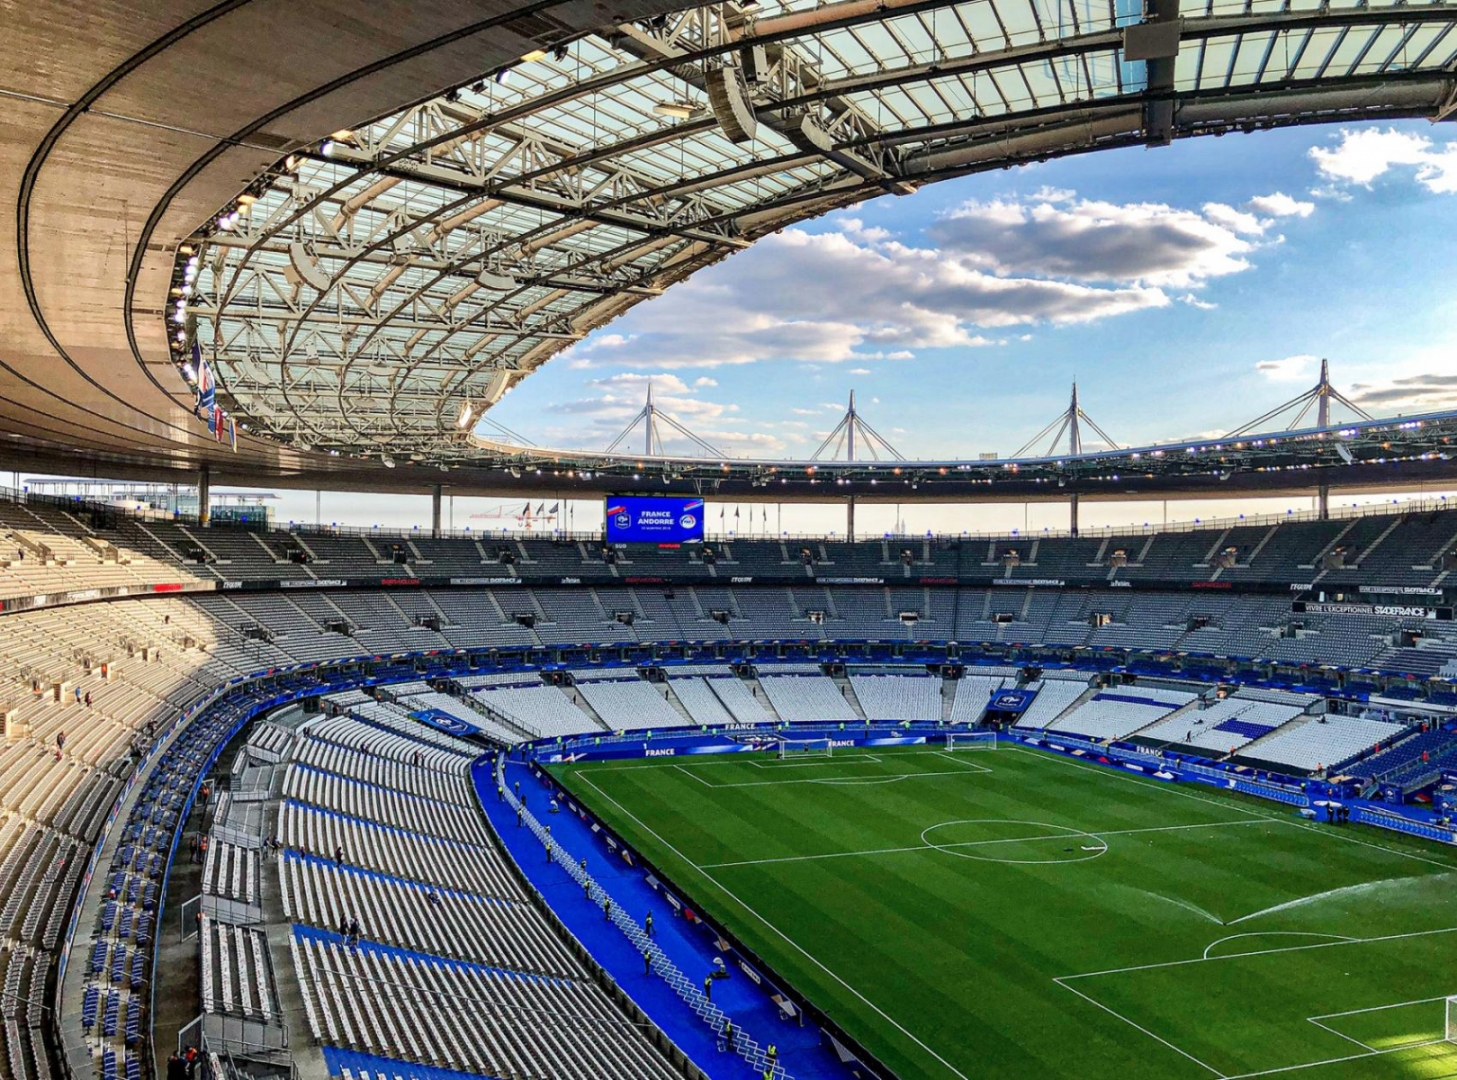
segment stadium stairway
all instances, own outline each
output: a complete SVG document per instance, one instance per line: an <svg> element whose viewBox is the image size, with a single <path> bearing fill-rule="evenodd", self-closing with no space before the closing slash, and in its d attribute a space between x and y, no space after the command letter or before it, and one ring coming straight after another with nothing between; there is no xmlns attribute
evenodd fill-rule
<svg viewBox="0 0 1457 1080"><path fill-rule="evenodd" d="M856 695L852 685L847 677L841 675L831 676L833 681L857 718L863 722L866 718L865 712Z"/></svg>
<svg viewBox="0 0 1457 1080"><path fill-rule="evenodd" d="M662 686L666 691L664 699L670 706L683 716L687 726L697 726L697 723L687 709L679 699L676 693L672 691L671 684L657 684Z"/></svg>
<svg viewBox="0 0 1457 1080"><path fill-rule="evenodd" d="M589 949L593 957L652 1020L714 1080L760 1080L742 1057L719 1050L715 1035L657 975L644 976L642 956L557 863L546 864L541 846L527 829L518 828L511 807L497 801L490 761L486 758L472 769L477 792L487 817L510 854L571 933ZM539 814L541 822L551 824L552 837L574 861L586 857L590 874L616 902L641 922L648 910L654 912L656 941L687 977L701 979L710 969L717 953L703 928L687 922L649 885L646 872L611 854L591 827L564 808L558 815ZM816 1028L782 1020L777 1007L741 971L715 983L712 1001L761 1044L776 1043L784 1070L798 1080L845 1080L849 1074L828 1049L820 1045ZM527 801L534 807L546 806L545 786L524 764L507 764L507 784L520 782L523 793L537 793Z"/></svg>

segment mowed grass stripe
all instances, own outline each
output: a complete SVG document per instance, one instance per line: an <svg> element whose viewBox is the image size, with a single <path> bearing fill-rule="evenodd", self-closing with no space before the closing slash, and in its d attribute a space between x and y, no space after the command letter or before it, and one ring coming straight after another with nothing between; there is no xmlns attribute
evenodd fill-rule
<svg viewBox="0 0 1457 1080"><path fill-rule="evenodd" d="M1202 988L1214 965L1191 965L1149 1012L1135 981L1104 1003L1103 984L1078 985L1099 1003L1082 1001L1054 978L1201 957L1209 945L1243 932L1321 933L1357 938L1457 925L1451 902L1442 899L1454 861L1442 850L1355 829L1309 828L1276 806L1203 788L1186 788L1034 751L975 753L975 763L991 773L956 769L964 754L874 749L875 762L849 752L791 769L766 758L589 763L555 770L578 795L710 912L905 1078L971 1076L1117 1078L1210 1076L1212 1072L1323 1060L1338 1036L1304 1019L1346 1007L1335 996L1403 1002L1415 996L1376 972L1358 986L1316 989L1303 980L1252 978L1246 988L1283 997L1277 1016L1300 1014L1296 1030L1242 1049L1232 1022L1201 1028ZM1006 864L918 848L927 827L956 820L1037 822L1106 837L1108 853L1076 863ZM782 777L809 780L848 776L896 777L895 783L729 785ZM1365 1076L1409 1076L1401 1053L1363 1061ZM1084 842L1072 837L1013 846L1082 858ZM1302 939L1236 939L1220 948L1259 950ZM1259 993L1239 1007L1260 1013ZM855 856L887 848L897 854Z"/></svg>

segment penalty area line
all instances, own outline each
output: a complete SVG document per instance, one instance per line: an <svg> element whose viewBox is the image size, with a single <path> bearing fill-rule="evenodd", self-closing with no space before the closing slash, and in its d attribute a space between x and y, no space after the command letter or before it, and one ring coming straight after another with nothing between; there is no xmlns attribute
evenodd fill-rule
<svg viewBox="0 0 1457 1080"><path fill-rule="evenodd" d="M1175 1044L1153 1032L1085 993L1066 984L1061 977L1052 979L1055 983L1148 1037L1167 1047L1193 1063L1208 1071L1221 1080L1225 1080L1226 1074L1182 1049Z"/></svg>

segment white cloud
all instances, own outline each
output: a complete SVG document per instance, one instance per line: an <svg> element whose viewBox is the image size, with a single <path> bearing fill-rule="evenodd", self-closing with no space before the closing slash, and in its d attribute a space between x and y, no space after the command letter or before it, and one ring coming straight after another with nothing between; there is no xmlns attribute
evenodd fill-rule
<svg viewBox="0 0 1457 1080"><path fill-rule="evenodd" d="M706 376L702 376L695 379L693 385L696 388L715 387L719 385L716 379Z"/></svg>
<svg viewBox="0 0 1457 1080"><path fill-rule="evenodd" d="M1284 382L1314 380L1319 361L1318 357L1306 354L1301 354L1273 360L1260 361L1255 366L1257 371L1271 381Z"/></svg>
<svg viewBox="0 0 1457 1080"><path fill-rule="evenodd" d="M812 364L852 363L863 369L867 361L914 359L917 349L976 348L997 343L980 329L1046 324L1071 325L1168 305L1171 301L1160 288L1134 283L1109 288L1084 282L990 272L960 252L910 246L863 229L815 234L791 227L760 241L753 251L726 261L629 313L632 348L601 349L594 338L571 350L569 363L578 368L604 363L675 370L781 360Z"/></svg>
<svg viewBox="0 0 1457 1080"><path fill-rule="evenodd" d="M1211 279L1244 271L1268 223L1251 213L1213 202L1196 211L1155 203L1118 204L1099 200L1077 200L1069 192L1041 193L1024 202L1001 199L988 202L968 201L932 227L930 234L967 264L984 266L1001 275L1032 274L1084 282L1109 282L1145 286L1198 287Z"/></svg>
<svg viewBox="0 0 1457 1080"><path fill-rule="evenodd" d="M1214 303L1202 300L1192 293L1186 293L1178 297L1179 302L1196 308L1200 310L1213 310L1217 309L1218 305Z"/></svg>
<svg viewBox="0 0 1457 1080"><path fill-rule="evenodd" d="M1212 202L1195 210L1154 203L1119 203L1081 199L1072 191L1044 189L1028 197L966 202L927 228L921 247L854 216L833 216L834 231L814 232L792 227L758 241L754 250L725 261L627 314L619 333L591 339L569 351L572 367L621 366L674 370L788 360L806 368L840 363L865 372L876 361L913 360L926 349L976 349L1007 343L1009 329L1087 324L1180 302L1204 308L1195 293L1214 279L1249 270L1253 254L1281 239L1270 232L1277 219L1308 215L1314 207L1278 192L1250 199L1243 207Z"/></svg>
<svg viewBox="0 0 1457 1080"><path fill-rule="evenodd" d="M871 369L862 367L849 369L848 374L855 375L867 375L871 374Z"/></svg>
<svg viewBox="0 0 1457 1080"><path fill-rule="evenodd" d="M1315 209L1315 203L1298 200L1281 192L1275 192L1268 195L1251 198L1246 205L1255 213L1273 218L1286 217L1309 217Z"/></svg>
<svg viewBox="0 0 1457 1080"><path fill-rule="evenodd" d="M1457 143L1436 144L1427 136L1387 129L1341 129L1332 148L1312 147L1309 153L1322 177L1337 184L1369 186L1377 179L1398 167L1414 167L1414 179L1431 192L1440 194L1457 192Z"/></svg>
<svg viewBox="0 0 1457 1080"><path fill-rule="evenodd" d="M1354 384L1349 395L1354 403L1376 416L1385 416L1457 409L1457 374L1441 374L1427 373L1370 384Z"/></svg>

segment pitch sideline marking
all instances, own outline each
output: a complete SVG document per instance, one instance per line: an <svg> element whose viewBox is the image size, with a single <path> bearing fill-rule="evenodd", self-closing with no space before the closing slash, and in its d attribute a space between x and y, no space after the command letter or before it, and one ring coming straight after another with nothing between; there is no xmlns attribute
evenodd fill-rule
<svg viewBox="0 0 1457 1080"><path fill-rule="evenodd" d="M961 1080L971 1080L966 1075L837 974L718 881L702 867L689 860L675 847L629 810L595 784L588 776L582 774L581 779L670 851L686 865L694 869L772 932L869 1007Z"/></svg>
<svg viewBox="0 0 1457 1080"><path fill-rule="evenodd" d="M1195 1064L1205 1069L1221 1080L1226 1080L1226 1074L1194 1056L1163 1037L1158 1035L1108 1006L1077 989L1068 985L1059 978L1053 978L1054 982L1096 1007L1104 1011L1131 1027L1174 1051Z"/></svg>

